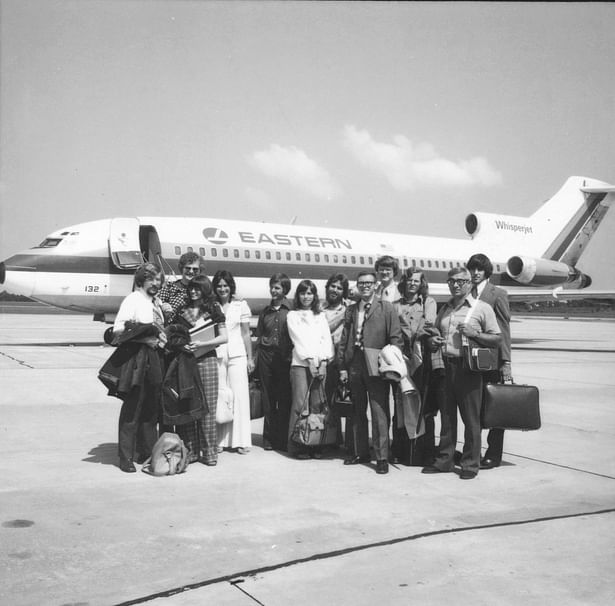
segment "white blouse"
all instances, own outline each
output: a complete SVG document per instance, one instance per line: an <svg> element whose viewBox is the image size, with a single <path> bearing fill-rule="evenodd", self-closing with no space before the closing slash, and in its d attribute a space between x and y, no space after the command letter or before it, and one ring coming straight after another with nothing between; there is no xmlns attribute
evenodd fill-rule
<svg viewBox="0 0 615 606"><path fill-rule="evenodd" d="M251 311L246 301L232 299L225 311L225 321L228 337L228 342L218 347L217 350L219 357L225 357L225 352L229 358L236 357L246 357L247 355L241 331L241 323L249 322L251 317Z"/></svg>
<svg viewBox="0 0 615 606"><path fill-rule="evenodd" d="M288 312L287 323L289 334L294 345L291 364L295 366L308 366L307 358L312 358L317 366L321 361L331 359L333 355L333 347L331 335L325 313L314 314L311 310L297 310Z"/></svg>

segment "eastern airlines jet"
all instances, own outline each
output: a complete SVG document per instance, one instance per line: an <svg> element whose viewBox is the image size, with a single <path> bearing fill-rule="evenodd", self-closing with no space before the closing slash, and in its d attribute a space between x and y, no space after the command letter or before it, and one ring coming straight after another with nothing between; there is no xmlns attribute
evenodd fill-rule
<svg viewBox="0 0 615 606"><path fill-rule="evenodd" d="M480 252L488 255L494 264L493 282L504 287L512 300L543 300L559 296L564 299L597 294L578 290L590 286L591 278L577 270L575 266L615 197L615 187L590 178L570 177L558 192L529 217L474 212L464 219L468 240L217 219L158 217L116 218L88 222L61 229L49 235L37 246L19 253L0 263L0 289L61 308L93 314L95 320L112 322L123 298L131 291L134 269L145 260L159 262L168 278L175 273L180 255L188 251L197 252L205 258L209 275L224 267L236 277L239 295L249 300L254 314L268 301L268 279L274 272L285 272L295 283L304 278L315 280L322 294L325 280L334 272L346 273L352 281L360 269L372 268L377 257L387 254L398 258L401 269L415 265L424 272L430 284L430 293L441 301L450 296L445 279L450 268L462 265L472 254Z"/></svg>

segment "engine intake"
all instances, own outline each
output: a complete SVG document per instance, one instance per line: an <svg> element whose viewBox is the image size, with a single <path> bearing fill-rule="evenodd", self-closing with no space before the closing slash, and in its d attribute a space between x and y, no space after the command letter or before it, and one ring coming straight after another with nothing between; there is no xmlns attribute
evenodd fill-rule
<svg viewBox="0 0 615 606"><path fill-rule="evenodd" d="M574 283L577 288L585 288L591 284L591 278L576 269L562 262L544 259L519 256L512 256L507 263L507 272L510 277L523 285L552 286Z"/></svg>

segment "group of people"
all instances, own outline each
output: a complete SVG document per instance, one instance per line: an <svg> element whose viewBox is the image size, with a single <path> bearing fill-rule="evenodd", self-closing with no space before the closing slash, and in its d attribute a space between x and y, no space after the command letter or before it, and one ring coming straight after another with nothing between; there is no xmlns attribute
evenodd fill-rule
<svg viewBox="0 0 615 606"><path fill-rule="evenodd" d="M323 446L302 444L294 436L299 419L305 414L326 412L334 435L327 445L345 448L345 466L376 461L376 473L388 474L389 462L422 465L423 474L449 473L458 464L462 480L476 477L479 470L500 466L504 431L490 430L487 451L481 460L480 416L483 380L498 381L510 379L510 314L505 290L488 283L493 267L485 254L472 255L465 266L450 269L447 282L452 297L438 310L423 270L410 266L399 277L398 261L389 255L378 258L373 270L359 271L353 294L347 276L338 272L328 278L322 302L313 281L301 279L290 302L291 281L285 273L275 273L269 280L270 303L259 314L254 345L250 333L250 309L247 301L236 298L236 283L229 271L219 270L209 282L201 256L190 252L179 257L180 280L165 283L160 267L145 262L135 273L134 291L122 302L112 330L122 369L130 359L128 379L119 371L124 384L119 424L120 470L131 472L150 455L160 429L176 431L190 451L190 460L213 466L223 448L245 455L252 445L248 376L253 375L260 384L263 408L263 449L283 451L298 459L322 458ZM399 384L381 373L378 362L384 347L391 346L403 354L404 375L410 379L420 409L412 411ZM489 374L470 371L463 361L468 338L480 346L498 348L498 368ZM340 385L349 387L353 407L343 429L331 406ZM233 400L233 419L226 423L216 420L216 410L225 397ZM463 452L456 452L458 410L465 426ZM434 416L440 413L440 440L436 447ZM372 444L370 450L367 408L370 407Z"/></svg>

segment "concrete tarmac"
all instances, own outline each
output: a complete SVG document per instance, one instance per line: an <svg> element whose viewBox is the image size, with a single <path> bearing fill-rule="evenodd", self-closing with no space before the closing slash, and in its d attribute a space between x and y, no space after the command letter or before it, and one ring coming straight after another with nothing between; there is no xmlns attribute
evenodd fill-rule
<svg viewBox="0 0 615 606"><path fill-rule="evenodd" d="M606 604L615 602L615 411L615 322L606 320L562 320L515 317L513 325L513 373L517 382L540 386L543 428L535 432L506 432L504 464L499 469L481 471L475 480L460 482L456 474L422 475L419 467L393 467L387 476L377 476L372 466L343 467L341 458L299 461L260 448L261 420L253 421L254 446L247 456L224 452L214 469L194 463L184 475L163 478L121 473L117 467L117 420L121 402L108 396L95 374L112 350L100 344L104 326L85 316L0 314L0 564L0 605L74 606L123 604L272 606L393 604Z"/></svg>

